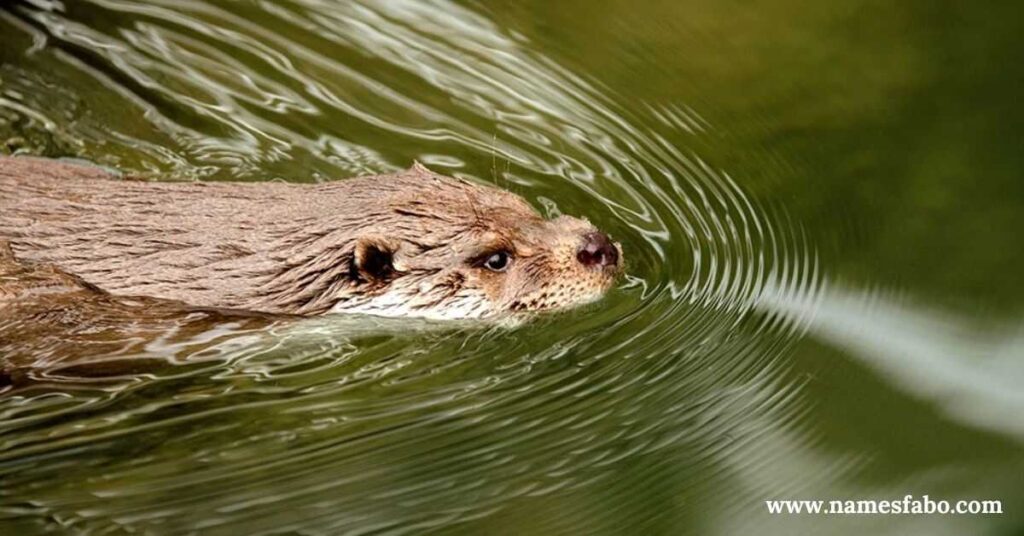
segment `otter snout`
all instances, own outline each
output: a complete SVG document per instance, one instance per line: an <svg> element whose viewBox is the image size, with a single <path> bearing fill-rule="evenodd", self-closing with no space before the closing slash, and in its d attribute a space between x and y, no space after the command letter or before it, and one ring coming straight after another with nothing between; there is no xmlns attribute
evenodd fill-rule
<svg viewBox="0 0 1024 536"><path fill-rule="evenodd" d="M619 258L618 250L605 233L598 231L584 234L584 243L577 253L577 260L586 267L600 269L618 266Z"/></svg>

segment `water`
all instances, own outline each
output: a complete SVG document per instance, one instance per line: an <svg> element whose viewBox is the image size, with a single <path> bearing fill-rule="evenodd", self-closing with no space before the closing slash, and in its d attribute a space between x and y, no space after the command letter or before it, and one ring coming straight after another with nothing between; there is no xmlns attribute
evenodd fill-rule
<svg viewBox="0 0 1024 536"><path fill-rule="evenodd" d="M1023 322L1024 195L1018 40L1024 18L1018 5L852 2L842 6L799 0L773 2L553 3L82 1L34 0L0 10L0 152L83 158L127 171L186 179L322 181L401 169L416 158L438 172L490 182L523 195L545 213L585 215L625 245L629 275L605 300L591 307L512 328L335 318L255 329L227 321L200 333L175 332L112 352L164 366L91 375L56 368L37 372L37 387L0 394L0 533L300 534L457 533L469 534L1016 533L1024 526ZM944 499L999 499L1006 513L986 516L771 516L765 499L898 499L907 494Z"/></svg>

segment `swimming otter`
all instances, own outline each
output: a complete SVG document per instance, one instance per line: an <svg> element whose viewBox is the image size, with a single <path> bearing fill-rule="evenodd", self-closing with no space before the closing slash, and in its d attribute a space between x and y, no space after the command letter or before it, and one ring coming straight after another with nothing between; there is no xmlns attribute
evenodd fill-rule
<svg viewBox="0 0 1024 536"><path fill-rule="evenodd" d="M320 184L159 182L120 180L100 168L42 159L0 157L0 239L6 239L22 259L52 264L112 294L148 296L200 306L303 315L343 312L436 318L489 318L511 313L561 309L597 299L612 286L623 265L620 247L586 221L565 216L546 221L521 198L509 192L435 174L417 163L404 172Z"/></svg>

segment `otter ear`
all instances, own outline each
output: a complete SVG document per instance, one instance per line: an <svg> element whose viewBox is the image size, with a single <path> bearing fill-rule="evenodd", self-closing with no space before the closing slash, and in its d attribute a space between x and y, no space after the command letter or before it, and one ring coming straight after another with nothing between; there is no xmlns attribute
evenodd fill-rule
<svg viewBox="0 0 1024 536"><path fill-rule="evenodd" d="M373 238L361 238L356 243L354 253L353 270L355 275L366 281L379 282L384 281L393 276L396 271L394 264L394 254L395 248L390 244L382 240Z"/></svg>

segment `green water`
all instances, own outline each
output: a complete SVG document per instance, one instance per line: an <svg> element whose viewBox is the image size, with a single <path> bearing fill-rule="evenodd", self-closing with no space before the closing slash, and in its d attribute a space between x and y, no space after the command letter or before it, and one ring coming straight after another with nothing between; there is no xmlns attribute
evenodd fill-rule
<svg viewBox="0 0 1024 536"><path fill-rule="evenodd" d="M54 372L34 388L0 395L0 533L167 534L1015 534L1024 530L1024 247L1024 109L1019 104L1024 3L742 1L650 2L222 2L37 1L4 5L0 14L0 152L82 158L126 170L185 179L321 181L399 169L418 159L437 171L498 184L522 195L547 214L584 214L623 243L629 276L596 306L508 329L329 319L253 333L222 326L193 341L149 344L143 355L175 363L148 373L82 379ZM765 499L899 499L908 494L948 500L1000 499L1003 515L768 515Z"/></svg>

